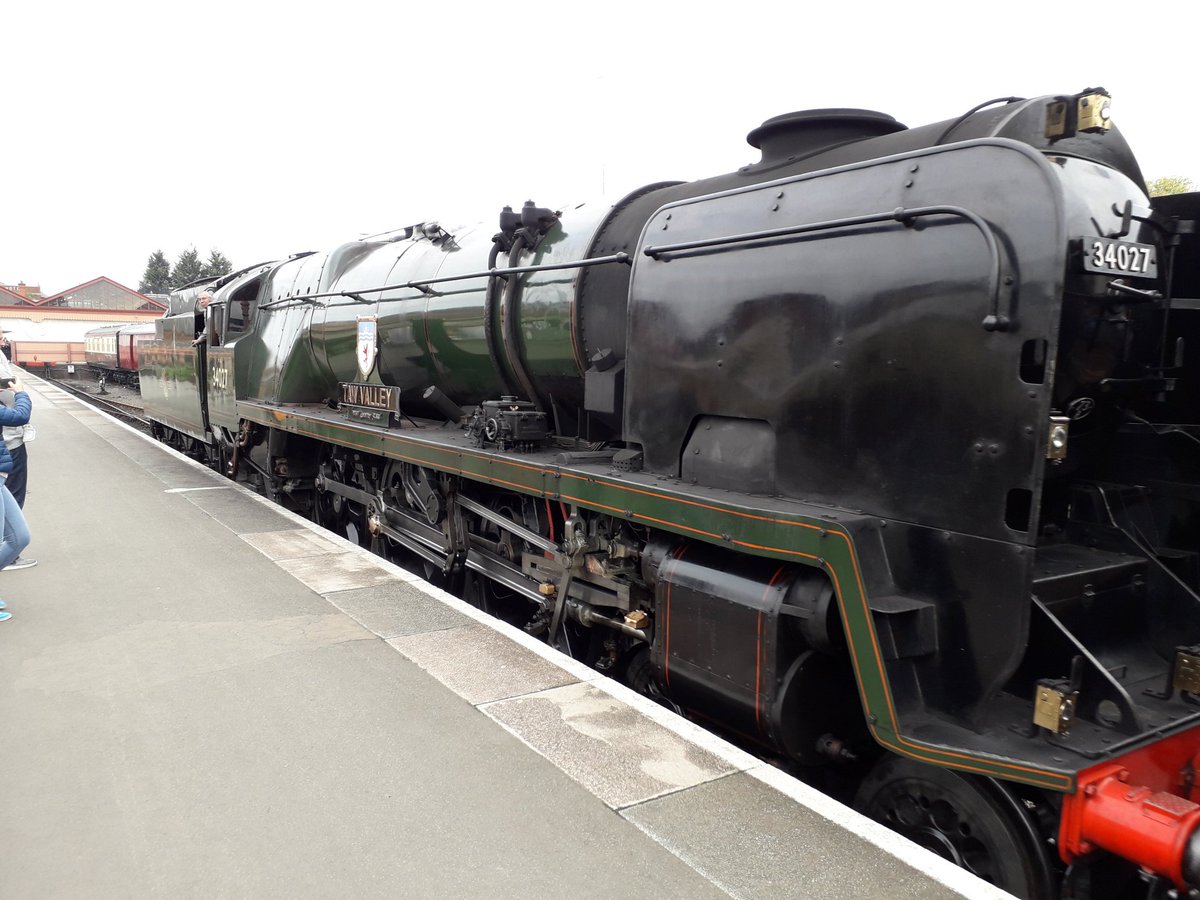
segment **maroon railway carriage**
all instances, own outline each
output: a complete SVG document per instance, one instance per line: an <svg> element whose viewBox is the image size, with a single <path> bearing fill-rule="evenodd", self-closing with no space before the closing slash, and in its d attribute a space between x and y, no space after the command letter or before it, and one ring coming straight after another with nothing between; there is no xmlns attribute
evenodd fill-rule
<svg viewBox="0 0 1200 900"><path fill-rule="evenodd" d="M136 383L138 379L138 352L141 344L154 339L155 327L153 322L104 326L91 330L85 336L85 358L87 366L98 374L122 383Z"/></svg>

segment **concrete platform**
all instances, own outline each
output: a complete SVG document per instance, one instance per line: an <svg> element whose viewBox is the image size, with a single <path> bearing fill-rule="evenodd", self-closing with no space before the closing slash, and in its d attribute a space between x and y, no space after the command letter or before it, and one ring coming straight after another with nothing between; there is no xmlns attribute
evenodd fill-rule
<svg viewBox="0 0 1200 900"><path fill-rule="evenodd" d="M38 438L29 448L33 569L0 573L0 591L14 617L0 625L0 848L0 898L226 897L923 898L1007 896L661 708L374 556L338 539L30 376Z"/></svg>

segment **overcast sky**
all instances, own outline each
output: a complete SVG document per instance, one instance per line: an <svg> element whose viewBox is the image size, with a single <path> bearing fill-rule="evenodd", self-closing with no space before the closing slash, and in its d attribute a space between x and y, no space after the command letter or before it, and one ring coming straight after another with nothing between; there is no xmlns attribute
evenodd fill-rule
<svg viewBox="0 0 1200 900"><path fill-rule="evenodd" d="M102 3L8 3L0 14L0 111L4 132L0 189L0 283L37 283L50 294L103 274L136 289L151 251L162 249L171 261L192 245L204 256L217 247L238 267L422 221L452 225L495 220L501 206L531 199L556 209L666 179L690 180L731 170L759 158L744 136L767 117L798 109L838 106L884 110L909 126L948 119L991 97L1066 93L1101 84L1114 95L1114 119L1135 149L1147 178L1178 174L1200 182L1200 116L1192 102L1200 1L948 3L664 2L453 3L216 2L184 4L115 1Z"/></svg>

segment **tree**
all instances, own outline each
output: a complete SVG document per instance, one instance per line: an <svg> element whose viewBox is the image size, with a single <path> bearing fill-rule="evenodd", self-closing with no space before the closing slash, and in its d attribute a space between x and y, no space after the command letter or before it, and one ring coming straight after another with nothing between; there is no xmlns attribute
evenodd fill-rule
<svg viewBox="0 0 1200 900"><path fill-rule="evenodd" d="M179 288L202 277L202 266L196 249L191 247L180 254L171 273L171 284L173 288Z"/></svg>
<svg viewBox="0 0 1200 900"><path fill-rule="evenodd" d="M232 265L228 258L227 258L214 247L210 252L209 258L204 264L201 271L201 277L209 278L207 277L215 278L227 274L232 271Z"/></svg>
<svg viewBox="0 0 1200 900"><path fill-rule="evenodd" d="M138 288L139 292L145 294L151 293L162 294L168 293L172 288L170 265L163 251L157 250L150 255L144 274Z"/></svg>
<svg viewBox="0 0 1200 900"><path fill-rule="evenodd" d="M1196 186L1192 179L1179 176L1164 176L1152 180L1147 183L1148 192L1151 197L1185 193L1196 190Z"/></svg>

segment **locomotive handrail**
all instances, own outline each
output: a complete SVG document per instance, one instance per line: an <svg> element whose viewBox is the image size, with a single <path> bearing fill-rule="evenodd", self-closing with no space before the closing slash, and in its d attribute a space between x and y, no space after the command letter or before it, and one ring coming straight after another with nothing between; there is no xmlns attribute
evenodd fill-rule
<svg viewBox="0 0 1200 900"><path fill-rule="evenodd" d="M471 273L418 280L369 288L361 288L350 291L341 291L314 293L281 298L262 304L259 309L267 309L295 301L308 302L326 298L343 297L362 303L372 303L359 295L409 288L420 290L430 285L482 278L546 271L583 268L600 265L616 263L631 265L629 253L619 252L608 256L552 264L496 268Z"/></svg>
<svg viewBox="0 0 1200 900"><path fill-rule="evenodd" d="M877 213L759 231L643 248L643 254L657 261L673 253L756 242L882 222L897 221L909 227L915 219L937 215L955 216L964 219L974 225L984 238L990 257L989 290L989 313L983 320L983 328L988 331L1007 331L1013 326L1009 316L1000 312L1000 292L1002 265L1000 245L991 226L979 215L963 207L946 205L909 208L899 207L889 212Z"/></svg>

